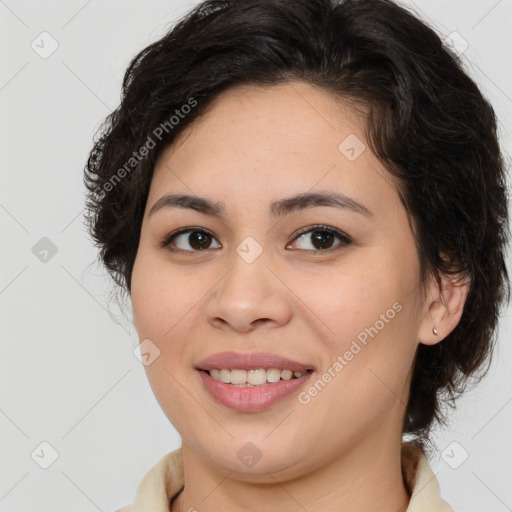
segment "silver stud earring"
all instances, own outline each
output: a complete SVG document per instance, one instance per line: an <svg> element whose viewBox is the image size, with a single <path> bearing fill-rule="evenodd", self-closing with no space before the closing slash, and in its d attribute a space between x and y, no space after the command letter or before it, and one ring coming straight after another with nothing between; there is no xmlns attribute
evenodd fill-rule
<svg viewBox="0 0 512 512"><path fill-rule="evenodd" d="M432 331L435 336L439 335L438 334L438 330L434 327Z"/></svg>

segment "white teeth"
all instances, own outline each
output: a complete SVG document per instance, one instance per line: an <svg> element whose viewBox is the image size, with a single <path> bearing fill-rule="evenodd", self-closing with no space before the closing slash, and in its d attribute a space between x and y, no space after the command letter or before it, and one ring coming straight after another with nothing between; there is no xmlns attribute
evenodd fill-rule
<svg viewBox="0 0 512 512"><path fill-rule="evenodd" d="M220 370L220 380L225 383L231 383L231 373L229 369L222 369L224 370Z"/></svg>
<svg viewBox="0 0 512 512"><path fill-rule="evenodd" d="M280 380L281 376L281 370L273 368L274 369L267 369L266 371L267 377L266 377L268 382L277 382Z"/></svg>
<svg viewBox="0 0 512 512"><path fill-rule="evenodd" d="M268 369L253 369L249 370L237 369L213 369L209 371L210 376L215 380L225 383L240 386L257 386L275 382L281 380L290 380L294 377L299 378L306 372L297 371L293 371L286 369L282 370L275 368Z"/></svg>
<svg viewBox="0 0 512 512"><path fill-rule="evenodd" d="M245 370L233 369L231 371L231 384L243 384L247 382L247 371Z"/></svg>
<svg viewBox="0 0 512 512"><path fill-rule="evenodd" d="M254 385L258 385L265 384L267 379L267 371L264 369L253 369L247 371L247 383ZM233 374L233 369L232 372ZM232 382L233 384L233 379Z"/></svg>
<svg viewBox="0 0 512 512"><path fill-rule="evenodd" d="M289 380L292 378L293 374L294 373L290 370L282 370L281 373L281 378L284 380Z"/></svg>

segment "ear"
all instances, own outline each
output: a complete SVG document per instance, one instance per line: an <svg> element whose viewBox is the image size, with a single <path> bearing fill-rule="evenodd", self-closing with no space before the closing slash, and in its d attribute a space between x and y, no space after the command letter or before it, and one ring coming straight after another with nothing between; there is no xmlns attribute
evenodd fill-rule
<svg viewBox="0 0 512 512"><path fill-rule="evenodd" d="M418 342L427 345L435 345L443 339L447 337L460 321L469 290L470 281L467 276L455 275L447 275L443 274L441 277L441 287L433 275L431 276L427 286L423 317L418 334ZM433 328L437 329L438 335L433 334Z"/></svg>

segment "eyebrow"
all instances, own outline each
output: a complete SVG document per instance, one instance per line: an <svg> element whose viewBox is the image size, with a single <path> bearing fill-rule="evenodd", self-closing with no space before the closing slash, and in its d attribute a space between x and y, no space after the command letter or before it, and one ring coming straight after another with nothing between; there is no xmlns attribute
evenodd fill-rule
<svg viewBox="0 0 512 512"><path fill-rule="evenodd" d="M270 213L275 217L281 217L293 212L300 211L310 208L325 206L338 208L367 216L373 216L373 213L365 206L359 202L340 193L328 192L317 192L313 193L304 193L294 196L273 202L270 206ZM148 215L149 216L162 209L173 208L191 209L207 215L223 218L225 211L224 203L220 202L216 202L198 196L168 194L161 197L151 208Z"/></svg>

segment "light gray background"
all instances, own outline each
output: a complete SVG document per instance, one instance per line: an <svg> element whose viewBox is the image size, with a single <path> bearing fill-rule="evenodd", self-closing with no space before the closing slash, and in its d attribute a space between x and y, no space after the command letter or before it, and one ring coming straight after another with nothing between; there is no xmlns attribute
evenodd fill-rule
<svg viewBox="0 0 512 512"><path fill-rule="evenodd" d="M97 255L82 225L83 198L82 171L95 132L103 118L118 105L122 75L131 57L162 35L171 24L197 2L162 0L141 1L99 0L46 1L0 0L0 142L1 158L0 221L1 230L0 307L2 334L0 365L0 512L112 511L132 501L136 487L145 473L167 452L180 446L180 438L157 404L147 381L143 366L133 354L139 341L128 317L122 315L108 295L113 286L95 260ZM439 453L431 462L444 496L457 512L500 512L512 509L511 431L512 419L512 363L510 309L500 322L499 348L489 377L461 401L449 428L435 434ZM445 37L456 30L470 45L463 54L469 70L496 108L500 123L500 136L506 152L511 155L512 81L510 58L512 47L512 0L418 0L407 2ZM46 30L58 44L57 50L45 60L31 48L32 41L47 52L52 40L39 34ZM36 245L44 236L51 240L58 252L45 255ZM41 442L49 443L59 456L46 470L39 466L51 462L52 449Z"/></svg>

